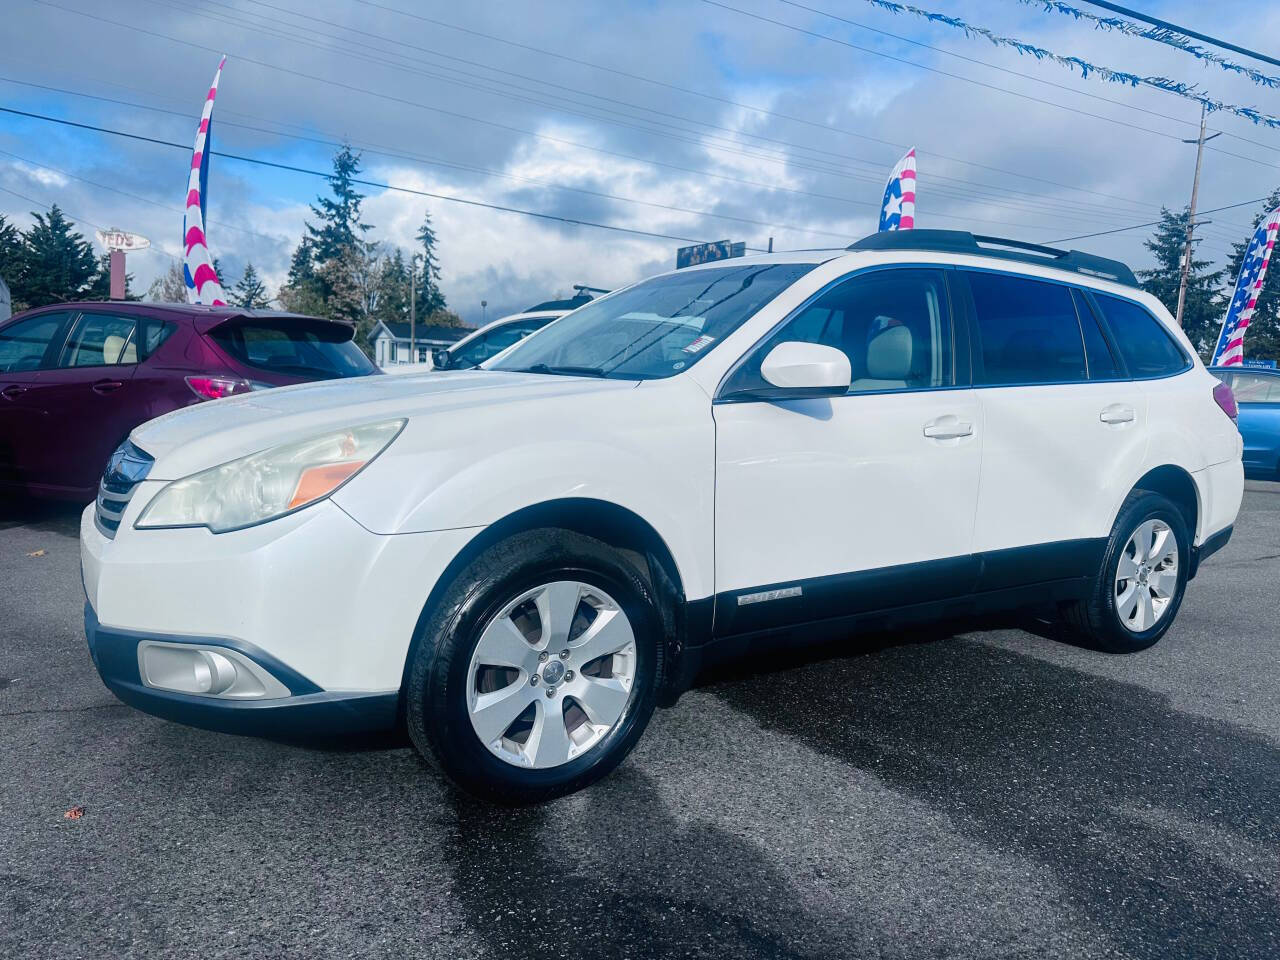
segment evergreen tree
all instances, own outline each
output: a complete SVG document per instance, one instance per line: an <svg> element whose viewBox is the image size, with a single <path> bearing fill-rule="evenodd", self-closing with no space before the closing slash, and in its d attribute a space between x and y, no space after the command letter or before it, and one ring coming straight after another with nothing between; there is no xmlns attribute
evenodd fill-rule
<svg viewBox="0 0 1280 960"><path fill-rule="evenodd" d="M317 272L314 244L310 237L304 235L294 252L285 285L280 289L278 298L285 309L296 313L325 316L324 298Z"/></svg>
<svg viewBox="0 0 1280 960"><path fill-rule="evenodd" d="M230 304L243 308L252 309L266 308L269 304L271 299L268 295L266 286L259 276L254 265L250 261L245 267L243 275L229 294Z"/></svg>
<svg viewBox="0 0 1280 960"><path fill-rule="evenodd" d="M440 268L436 252L436 240L429 211L424 214L424 220L416 236L423 249L419 255L422 259L422 264L416 278L418 307L420 315L426 315L447 307L446 300L439 286Z"/></svg>
<svg viewBox="0 0 1280 960"><path fill-rule="evenodd" d="M307 237L314 246L313 258L318 263L347 258L353 250L365 243L364 236L372 228L361 221L361 206L364 196L357 191L353 182L361 171L360 156L345 143L333 159L333 174L327 178L333 197L317 197L317 205L311 205L312 212L319 219L319 226L306 223Z"/></svg>
<svg viewBox="0 0 1280 960"><path fill-rule="evenodd" d="M397 248L392 255L383 258L378 275L378 290L372 316L377 320L385 323L394 322L408 322L410 315L410 274L401 251Z"/></svg>
<svg viewBox="0 0 1280 960"><path fill-rule="evenodd" d="M99 268L90 244L65 217L56 203L47 214L33 213L35 223L24 233L13 297L31 307L85 298L99 274Z"/></svg>
<svg viewBox="0 0 1280 960"><path fill-rule="evenodd" d="M1143 243L1155 258L1155 268L1137 271L1144 289L1160 300L1175 317L1185 248L1188 210L1176 214L1162 207L1161 219L1153 236ZM1193 249L1183 314L1183 329L1192 343L1202 355L1211 350L1220 325L1222 305L1218 287L1221 271L1210 271L1211 261L1196 259Z"/></svg>
<svg viewBox="0 0 1280 960"><path fill-rule="evenodd" d="M4 215L0 214L0 277L10 286L16 285L22 246L22 238L18 230Z"/></svg>
<svg viewBox="0 0 1280 960"><path fill-rule="evenodd" d="M1256 307L1244 340L1245 357L1252 359L1280 359L1280 264L1273 256ZM1233 244L1233 252L1222 276L1226 296L1230 297L1249 246L1249 240ZM1267 199L1253 221L1253 231L1257 229L1265 215L1280 206L1280 189L1276 189ZM1214 338L1219 334L1221 320L1225 317L1225 303L1218 319L1219 327L1214 329Z"/></svg>

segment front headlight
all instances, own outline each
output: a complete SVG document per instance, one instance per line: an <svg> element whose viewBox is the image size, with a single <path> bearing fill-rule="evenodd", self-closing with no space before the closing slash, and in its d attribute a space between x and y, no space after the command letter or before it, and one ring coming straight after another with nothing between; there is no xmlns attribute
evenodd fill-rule
<svg viewBox="0 0 1280 960"><path fill-rule="evenodd" d="M407 422L403 419L333 431L307 440L262 451L169 483L147 506L135 526L145 528L206 526L215 533L232 531L280 517L329 496L361 470L392 442Z"/></svg>

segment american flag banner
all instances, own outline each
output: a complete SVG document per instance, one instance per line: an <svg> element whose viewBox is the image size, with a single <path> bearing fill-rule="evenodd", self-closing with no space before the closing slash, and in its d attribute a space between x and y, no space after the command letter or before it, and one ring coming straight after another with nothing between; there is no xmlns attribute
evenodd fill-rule
<svg viewBox="0 0 1280 960"><path fill-rule="evenodd" d="M1243 342L1245 334L1256 309L1256 305L1264 284L1270 258L1280 227L1280 206L1263 218L1247 249L1211 363L1223 366L1243 364Z"/></svg>
<svg viewBox="0 0 1280 960"><path fill-rule="evenodd" d="M226 297L213 265L205 234L205 216L208 172L211 149L211 117L221 73L227 59L224 55L219 64L205 102L196 136L188 184L183 225L183 239L185 251L183 269L188 301L194 304L225 305Z"/></svg>
<svg viewBox="0 0 1280 960"><path fill-rule="evenodd" d="M906 230L913 228L914 222L916 191L916 157L914 146L893 168L884 193L879 221L878 231Z"/></svg>

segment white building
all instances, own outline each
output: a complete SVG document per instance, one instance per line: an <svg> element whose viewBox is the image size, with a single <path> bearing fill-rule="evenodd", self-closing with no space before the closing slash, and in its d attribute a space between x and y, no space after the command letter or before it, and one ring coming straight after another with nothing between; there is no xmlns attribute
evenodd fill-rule
<svg viewBox="0 0 1280 960"><path fill-rule="evenodd" d="M412 362L410 344L410 323L377 322L371 337L375 350L374 359L379 368ZM418 355L417 362L426 362L432 349L446 348L471 332L473 328L417 324L414 341Z"/></svg>

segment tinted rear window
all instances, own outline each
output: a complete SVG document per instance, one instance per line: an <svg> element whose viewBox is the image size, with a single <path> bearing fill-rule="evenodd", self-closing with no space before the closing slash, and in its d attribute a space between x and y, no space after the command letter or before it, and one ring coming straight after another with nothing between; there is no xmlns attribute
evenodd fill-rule
<svg viewBox="0 0 1280 960"><path fill-rule="evenodd" d="M1134 302L1096 292L1091 295L1100 308L1110 328L1131 377L1146 378L1167 376L1181 371L1189 365L1187 357L1162 324L1144 308Z"/></svg>
<svg viewBox="0 0 1280 960"><path fill-rule="evenodd" d="M373 364L351 339L351 331L328 324L308 324L254 320L225 324L210 332L210 337L239 362L258 369L288 376L299 376L323 379L366 375L375 371Z"/></svg>
<svg viewBox="0 0 1280 960"><path fill-rule="evenodd" d="M991 385L1075 382L1086 379L1085 355L1081 331L1070 289L1064 285L993 273L967 272L975 308L982 363L979 383Z"/></svg>

